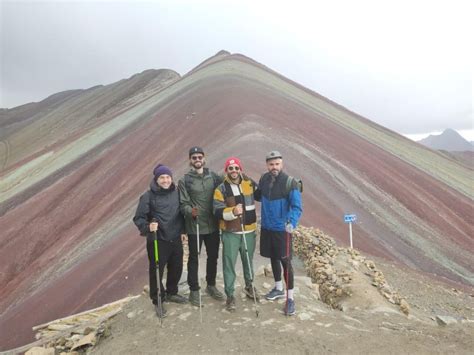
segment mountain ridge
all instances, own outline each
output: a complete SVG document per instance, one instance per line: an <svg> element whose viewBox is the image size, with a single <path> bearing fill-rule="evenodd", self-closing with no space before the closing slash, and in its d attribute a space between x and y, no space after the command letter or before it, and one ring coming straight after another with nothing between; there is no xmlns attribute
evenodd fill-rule
<svg viewBox="0 0 474 355"><path fill-rule="evenodd" d="M232 154L240 157L247 173L255 179L265 170L264 159L265 153L276 148L283 153L287 172L305 181L303 223L321 228L343 244L348 244L347 227L342 221L343 213L356 212L360 222L354 226L355 247L371 254L394 260L439 277L472 285L474 277L469 251L473 249L473 226L469 219L473 206L470 182L471 170L444 155L421 146L395 133L315 95L292 82L236 55L221 53L219 59L179 78L171 73L150 87L142 86L137 91L132 90L136 81L124 82L99 89L103 96L95 97L90 92L78 102L61 107L58 111L72 115L72 110L82 107L80 120L89 125L64 125L65 134L53 143L45 138L27 149L23 145L40 132L27 126L22 133L2 139L10 148L0 152L0 158L13 154L8 166L0 172L0 230L5 231L0 238L0 282L5 286L0 291L0 325L6 341L13 342L32 325L108 302L142 287L146 260L142 242L130 220L139 196L148 186L152 167L159 162L169 164L178 178L187 170L187 148L196 144L204 147L210 168L222 172L223 161ZM59 122L60 116L50 114L46 119L40 115L41 122ZM54 298L54 308L39 308L40 302ZM57 297L58 290L68 290L67 301ZM5 329L6 320L14 321L20 328ZM95 114L112 102L118 102L100 116ZM76 279L82 288L70 283Z"/></svg>

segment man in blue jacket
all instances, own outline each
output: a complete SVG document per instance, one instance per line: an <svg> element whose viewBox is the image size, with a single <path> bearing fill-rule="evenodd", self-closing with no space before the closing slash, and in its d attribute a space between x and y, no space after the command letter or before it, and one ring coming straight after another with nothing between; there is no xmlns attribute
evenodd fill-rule
<svg viewBox="0 0 474 355"><path fill-rule="evenodd" d="M294 277L291 262L292 249L291 234L296 227L302 213L302 207L301 194L297 182L282 171L283 167L282 155L277 151L272 151L266 157L267 173L263 174L258 184L259 188L256 192L256 199L261 201L261 221L260 254L271 259L271 264L275 282L275 287L264 297L268 300L274 300L285 297L285 292L283 291L282 268L287 285L288 299L283 311L287 315L294 315L296 312L293 292L294 286Z"/></svg>

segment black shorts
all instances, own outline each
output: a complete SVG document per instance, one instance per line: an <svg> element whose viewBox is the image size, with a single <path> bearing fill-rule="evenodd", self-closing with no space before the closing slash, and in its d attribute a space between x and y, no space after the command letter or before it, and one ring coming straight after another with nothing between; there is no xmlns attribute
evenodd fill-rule
<svg viewBox="0 0 474 355"><path fill-rule="evenodd" d="M292 239L290 235L286 232L272 231L261 229L260 242L260 255L264 257L271 258L281 259L289 255L291 258L292 252ZM289 246L287 243L288 240L287 237L289 238Z"/></svg>

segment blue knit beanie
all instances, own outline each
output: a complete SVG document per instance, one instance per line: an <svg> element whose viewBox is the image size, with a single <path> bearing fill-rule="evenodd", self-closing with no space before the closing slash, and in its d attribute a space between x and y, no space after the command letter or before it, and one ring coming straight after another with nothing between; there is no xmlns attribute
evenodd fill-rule
<svg viewBox="0 0 474 355"><path fill-rule="evenodd" d="M154 168L153 172L155 179L162 175L168 175L171 177L172 177L172 173L170 168L164 165L160 164L159 164Z"/></svg>

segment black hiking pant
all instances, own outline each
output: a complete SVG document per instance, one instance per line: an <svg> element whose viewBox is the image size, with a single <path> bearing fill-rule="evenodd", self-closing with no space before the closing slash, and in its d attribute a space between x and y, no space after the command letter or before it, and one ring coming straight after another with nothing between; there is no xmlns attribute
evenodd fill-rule
<svg viewBox="0 0 474 355"><path fill-rule="evenodd" d="M282 280L282 265L283 267L283 274L286 285L289 290L294 289L294 274L290 258L277 259L271 258L271 262L272 270L274 277L275 282Z"/></svg>
<svg viewBox="0 0 474 355"><path fill-rule="evenodd" d="M199 247L201 250L203 242L205 244L207 256L206 271L206 281L208 286L215 286L216 282L217 267L217 263L219 250L220 240L218 231L210 234L200 234ZM198 271L198 259L197 236L196 234L188 234L189 256L187 265L188 271L188 276L187 280L191 291L195 291L199 290Z"/></svg>
<svg viewBox="0 0 474 355"><path fill-rule="evenodd" d="M165 294L173 295L178 293L178 283L181 277L183 268L183 247L180 237L173 242L158 240L158 249L161 293L160 294L163 302L165 298ZM150 296L153 304L157 304L157 285L156 268L154 252L154 240L148 237L146 246L149 262L149 274ZM165 290L162 282L165 266L167 267L166 288Z"/></svg>
<svg viewBox="0 0 474 355"><path fill-rule="evenodd" d="M272 271L274 276L274 280L277 282L282 280L282 267L283 269L283 277L288 289L294 289L294 274L291 262L292 254L292 239L291 235L284 231L271 231L263 229L262 228L260 238L260 252L262 256L271 258Z"/></svg>

